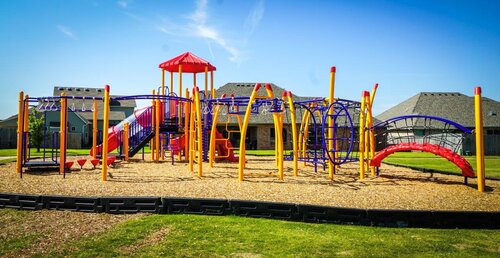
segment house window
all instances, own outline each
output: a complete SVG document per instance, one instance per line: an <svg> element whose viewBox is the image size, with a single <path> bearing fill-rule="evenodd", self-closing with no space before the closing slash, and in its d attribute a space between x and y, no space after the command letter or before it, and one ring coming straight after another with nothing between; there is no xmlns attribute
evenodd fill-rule
<svg viewBox="0 0 500 258"><path fill-rule="evenodd" d="M269 128L270 130L270 144L275 144L275 131L274 126L273 128ZM287 141L287 133L286 129L283 128L282 131L283 142L286 143Z"/></svg>
<svg viewBox="0 0 500 258"><path fill-rule="evenodd" d="M270 144L275 144L275 132L274 128L269 128L270 132Z"/></svg>
<svg viewBox="0 0 500 258"><path fill-rule="evenodd" d="M71 132L72 130L73 132L77 130L76 129L73 125L71 128Z"/></svg>

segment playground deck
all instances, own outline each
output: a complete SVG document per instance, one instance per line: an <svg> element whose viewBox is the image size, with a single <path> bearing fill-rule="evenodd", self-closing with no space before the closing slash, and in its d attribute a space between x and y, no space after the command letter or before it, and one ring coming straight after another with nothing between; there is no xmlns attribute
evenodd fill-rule
<svg viewBox="0 0 500 258"><path fill-rule="evenodd" d="M187 163L176 163L172 166L169 159L159 163L136 161L118 163L116 167L109 169L108 182L101 182L100 169L92 170L92 165L87 163L81 171L75 165L65 179L56 172L27 172L21 180L15 171L15 163L10 163L0 166L0 192L81 196L167 196L236 199L269 201L325 205L342 207L421 210L457 210L500 211L500 181L487 180L487 193L477 192L475 179L469 179L469 186L464 186L462 176L425 173L409 169L383 165L380 177L368 177L363 180L359 180L357 163L344 164L332 182L327 179L327 172L314 173L313 168L300 165L299 176L294 177L291 162L285 162L285 176L283 182L277 179L274 159L267 157L249 157L244 182L238 182L237 163L216 163L214 169L204 165L204 175L201 179L187 170Z"/></svg>

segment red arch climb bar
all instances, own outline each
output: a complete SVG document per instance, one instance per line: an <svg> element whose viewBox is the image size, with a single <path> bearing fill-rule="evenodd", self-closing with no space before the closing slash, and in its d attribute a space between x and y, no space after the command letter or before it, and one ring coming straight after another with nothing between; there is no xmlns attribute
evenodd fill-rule
<svg viewBox="0 0 500 258"><path fill-rule="evenodd" d="M463 157L447 148L434 144L427 143L421 144L412 142L414 143L401 143L387 147L376 154L371 161L369 165L378 167L381 165L381 161L388 156L396 152L403 151L408 151L415 150L427 152L435 154L445 158L459 167L462 171L462 175L465 177L475 177L474 171L472 167L468 161Z"/></svg>

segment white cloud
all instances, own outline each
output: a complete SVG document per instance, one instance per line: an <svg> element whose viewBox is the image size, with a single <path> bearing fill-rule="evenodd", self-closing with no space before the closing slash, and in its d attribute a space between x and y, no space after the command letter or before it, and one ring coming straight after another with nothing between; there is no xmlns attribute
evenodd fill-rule
<svg viewBox="0 0 500 258"><path fill-rule="evenodd" d="M212 41L216 43L230 54L229 60L238 64L241 60L240 55L240 51L235 47L228 43L226 39L222 36L216 28L207 25L208 16L207 9L208 0L198 0L196 4L196 8L194 12L188 16L191 21L192 22L188 25L194 29L194 35L201 38Z"/></svg>
<svg viewBox="0 0 500 258"><path fill-rule="evenodd" d="M245 27L247 31L247 37L249 37L253 33L260 23L264 15L265 8L264 5L264 0L258 0L257 2L248 15L245 21Z"/></svg>
<svg viewBox="0 0 500 258"><path fill-rule="evenodd" d="M65 26L62 25L58 25L56 26L58 30L66 36L71 39L76 40L78 39L75 34L71 31L71 29Z"/></svg>
<svg viewBox="0 0 500 258"><path fill-rule="evenodd" d="M207 19L207 12L206 10L208 1L206 0L198 0L196 4L196 7L195 12L190 15L189 16L189 17L194 23L199 24L205 24Z"/></svg>
<svg viewBox="0 0 500 258"><path fill-rule="evenodd" d="M132 2L132 0L119 0L118 2L117 0L117 5L122 8L125 9L127 9Z"/></svg>
<svg viewBox="0 0 500 258"><path fill-rule="evenodd" d="M214 47L218 46L229 54L228 59L232 62L239 64L242 62L242 52L241 48L244 48L248 40L259 25L264 15L264 0L258 0L248 14L245 20L242 30L242 34L237 41L226 38L222 32L216 27L210 23L210 15L208 7L209 3L208 0L197 0L195 8L192 12L183 17L187 18L187 23L180 23L176 21L172 21L165 17L160 16L158 22L145 17L135 15L129 12L124 12L124 14L137 21L146 25L151 26L155 29L170 36L179 37L196 37L206 40L211 56L214 56ZM125 0L120 0L124 2L122 7L126 8L131 1ZM239 46L234 45L235 42L239 42Z"/></svg>

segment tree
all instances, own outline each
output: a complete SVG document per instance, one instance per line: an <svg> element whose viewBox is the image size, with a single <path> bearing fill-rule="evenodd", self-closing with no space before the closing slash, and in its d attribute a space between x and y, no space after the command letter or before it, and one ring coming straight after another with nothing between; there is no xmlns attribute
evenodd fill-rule
<svg viewBox="0 0 500 258"><path fill-rule="evenodd" d="M37 148L37 152L40 152L40 149L42 144L43 138L44 120L43 116L39 112L34 109L33 113L30 114L28 118L29 122L29 131L30 135L29 140L31 145Z"/></svg>

